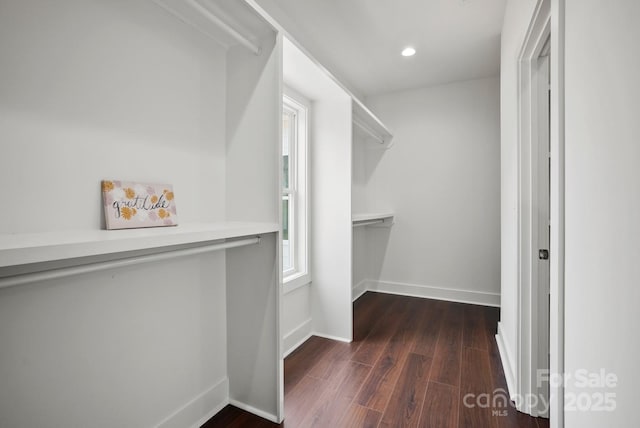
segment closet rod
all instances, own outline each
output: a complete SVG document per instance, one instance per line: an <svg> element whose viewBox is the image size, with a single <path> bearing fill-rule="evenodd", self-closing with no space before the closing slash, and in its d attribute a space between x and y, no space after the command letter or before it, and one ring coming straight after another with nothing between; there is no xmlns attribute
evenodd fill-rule
<svg viewBox="0 0 640 428"><path fill-rule="evenodd" d="M152 262L161 261L181 257L201 254L213 251L238 247L260 243L260 236L255 237L223 242L199 247L174 250L155 254L130 257L125 259L100 262L84 265L67 267L37 272L16 275L3 278L0 278L0 288L15 286L34 282L62 278L82 274Z"/></svg>
<svg viewBox="0 0 640 428"><path fill-rule="evenodd" d="M354 124L355 124L366 133L369 135L381 144L385 144L385 141L383 137L381 137L372 130L366 125L357 119L354 116L352 120Z"/></svg>
<svg viewBox="0 0 640 428"><path fill-rule="evenodd" d="M228 34L237 40L241 44L256 55L260 55L261 51L261 47L253 43L249 39L226 23L207 8L202 5L198 0L186 0L189 4L214 24L219 27Z"/></svg>
<svg viewBox="0 0 640 428"><path fill-rule="evenodd" d="M353 224L353 227L357 227L371 225L375 224L384 223L384 220L382 219L378 219L380 220L375 220L367 221L357 222Z"/></svg>

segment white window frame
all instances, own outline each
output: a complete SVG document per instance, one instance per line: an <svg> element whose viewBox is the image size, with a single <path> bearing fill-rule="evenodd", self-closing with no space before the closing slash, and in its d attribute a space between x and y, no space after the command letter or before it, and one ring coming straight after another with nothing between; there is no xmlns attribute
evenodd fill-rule
<svg viewBox="0 0 640 428"><path fill-rule="evenodd" d="M283 108L293 112L296 118L295 133L295 142L290 142L289 152L290 166L290 181L288 189L282 189L282 196L288 195L290 199L289 210L290 215L289 226L289 241L293 249L292 256L292 268L283 272L283 284L285 293L311 283L311 276L309 246L309 181L308 168L309 130L309 113L311 106L310 101L293 89L285 87L283 93Z"/></svg>

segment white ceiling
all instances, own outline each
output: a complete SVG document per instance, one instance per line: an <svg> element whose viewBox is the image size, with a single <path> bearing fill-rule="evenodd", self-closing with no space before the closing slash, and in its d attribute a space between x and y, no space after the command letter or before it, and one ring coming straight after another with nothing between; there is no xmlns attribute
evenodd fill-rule
<svg viewBox="0 0 640 428"><path fill-rule="evenodd" d="M500 35L506 0L256 0L254 1L275 19L303 46L329 70L355 92L364 96L456 81L495 76L499 73ZM414 57L404 58L399 54L406 45L413 45L418 52Z"/></svg>

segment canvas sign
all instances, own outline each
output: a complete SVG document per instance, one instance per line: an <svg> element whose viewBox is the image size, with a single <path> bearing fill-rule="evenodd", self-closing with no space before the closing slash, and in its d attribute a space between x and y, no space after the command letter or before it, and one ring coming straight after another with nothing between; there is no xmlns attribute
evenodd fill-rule
<svg viewBox="0 0 640 428"><path fill-rule="evenodd" d="M102 180L102 189L106 225L106 229L120 229L154 227L171 226L177 225L177 216L174 192L172 186L167 184L149 184L111 180Z"/></svg>

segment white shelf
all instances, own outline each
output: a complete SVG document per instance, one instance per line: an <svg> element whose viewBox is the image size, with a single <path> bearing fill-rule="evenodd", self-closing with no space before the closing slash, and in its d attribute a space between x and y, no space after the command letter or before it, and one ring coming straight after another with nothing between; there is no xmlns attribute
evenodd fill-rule
<svg viewBox="0 0 640 428"><path fill-rule="evenodd" d="M352 110L352 119L355 126L354 128L356 132L360 132L365 138L386 147L390 145L393 135L389 129L384 125L380 119L376 116L360 101L357 98L353 97Z"/></svg>
<svg viewBox="0 0 640 428"><path fill-rule="evenodd" d="M279 225L274 223L222 222L224 223L197 223L180 225L173 227L119 230L99 230L65 231L26 234L0 235L0 268L27 264L65 260L83 257L122 253L130 251L154 249L179 245L186 245L275 232L279 230Z"/></svg>
<svg viewBox="0 0 640 428"><path fill-rule="evenodd" d="M244 46L257 55L261 53L260 40L274 33L274 28L242 1L228 1L224 2L208 0L152 0L157 4L184 22L192 26L203 34L217 42L226 49L239 44Z"/></svg>
<svg viewBox="0 0 640 428"><path fill-rule="evenodd" d="M367 226L375 224L387 226L393 224L394 216L394 212L379 212L377 213L361 213L352 215L352 223L353 227Z"/></svg>
<svg viewBox="0 0 640 428"><path fill-rule="evenodd" d="M354 222L367 221L383 219L392 218L396 215L392 212L379 212L377 213L361 213L352 215L352 221Z"/></svg>

